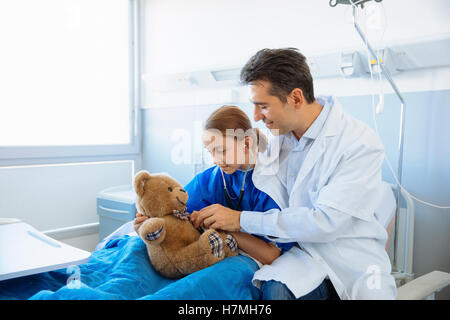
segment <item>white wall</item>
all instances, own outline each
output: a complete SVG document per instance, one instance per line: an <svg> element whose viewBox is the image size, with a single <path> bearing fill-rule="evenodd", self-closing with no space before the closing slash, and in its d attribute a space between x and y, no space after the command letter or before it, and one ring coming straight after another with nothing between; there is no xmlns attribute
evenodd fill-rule
<svg viewBox="0 0 450 320"><path fill-rule="evenodd" d="M94 251L96 246L99 242L99 236L98 231L97 233L82 235L72 238L65 238L58 240L64 243L90 252Z"/></svg>
<svg viewBox="0 0 450 320"><path fill-rule="evenodd" d="M240 67L258 50L265 47L296 47L307 56L350 49L361 50L364 46L353 26L350 6L339 5L333 8L328 5L329 0L306 0L302 1L282 0L278 1L236 0L225 1L213 0L149 0L144 2L143 57L143 75L149 75L186 72L216 68ZM450 2L446 0L403 0L389 1L385 0L381 3L382 13L380 23L381 29L367 29L367 33L373 46L386 46L413 41L432 39L450 35ZM449 89L450 67L440 69L412 71L398 74L393 77L400 91L407 92ZM314 84L316 94L330 94L340 96L366 95L379 90L379 85L366 78L348 79L344 82L339 78L317 79ZM157 99L150 93L152 86L144 81L143 90L143 107L153 107L163 99L167 103L171 100L186 100L188 105L193 101L207 101L194 92L177 93L173 92ZM383 79L383 93L393 92L388 83ZM229 93L219 90L216 94L225 96ZM248 98L243 94L239 101L247 102Z"/></svg>
<svg viewBox="0 0 450 320"><path fill-rule="evenodd" d="M212 66L243 65L252 54L263 47L296 47L306 55L346 48L363 47L360 38L353 29L350 7L339 5L333 8L328 5L329 0L304 0L300 1L284 0L226 0L146 0L145 5L145 23L144 38L152 41L146 41L145 52L145 71L158 73L190 71ZM450 2L446 0L385 0L382 2L386 13L386 30L383 37L378 31L373 32L375 43L393 43L410 39L417 39L450 33Z"/></svg>
<svg viewBox="0 0 450 320"><path fill-rule="evenodd" d="M0 218L18 218L41 231L56 230L58 240L65 241L65 235L58 233L58 229L94 223L99 221L96 211L96 196L98 192L108 187L126 184L131 184L133 173L133 161L113 161L109 162L43 165L12 167L0 167ZM76 235L72 231L68 237L67 242L78 246L83 249L92 250L98 242L98 235L95 228L90 227L87 235L82 229Z"/></svg>

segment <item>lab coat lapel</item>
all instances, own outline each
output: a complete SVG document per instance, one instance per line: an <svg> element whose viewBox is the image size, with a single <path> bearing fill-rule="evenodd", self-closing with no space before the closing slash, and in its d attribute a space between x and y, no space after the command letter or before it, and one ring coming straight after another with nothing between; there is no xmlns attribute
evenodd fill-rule
<svg viewBox="0 0 450 320"><path fill-rule="evenodd" d="M331 143L331 139L329 137L335 136L340 129L340 125L339 118L342 114L342 109L338 102L333 101L330 112L326 121L323 129L312 145L311 148L306 156L298 174L292 190L294 192L317 163L326 149L327 149L327 145Z"/></svg>
<svg viewBox="0 0 450 320"><path fill-rule="evenodd" d="M322 137L321 139L317 138L314 142L305 158L295 182L292 191L293 193L316 164L319 159L326 149L326 140Z"/></svg>
<svg viewBox="0 0 450 320"><path fill-rule="evenodd" d="M282 184L278 176L278 172L280 169L279 157L284 138L283 136L276 136L271 141L269 149L265 152L259 154L257 159L256 164L252 178L256 188L264 192L272 198L282 209L288 207L288 197Z"/></svg>
<svg viewBox="0 0 450 320"><path fill-rule="evenodd" d="M257 185L257 188L264 192L268 195L276 202L278 206L282 209L288 208L289 199L286 192L284 187L281 182L276 175L264 178L262 178L263 184L260 189ZM255 187L256 185L254 181Z"/></svg>

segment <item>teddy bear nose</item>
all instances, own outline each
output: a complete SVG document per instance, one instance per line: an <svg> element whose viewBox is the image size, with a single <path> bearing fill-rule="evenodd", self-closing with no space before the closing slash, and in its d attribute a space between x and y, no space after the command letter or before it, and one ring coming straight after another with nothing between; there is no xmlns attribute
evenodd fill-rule
<svg viewBox="0 0 450 320"><path fill-rule="evenodd" d="M183 189L180 189L181 192L185 192L185 193L187 192Z"/></svg>

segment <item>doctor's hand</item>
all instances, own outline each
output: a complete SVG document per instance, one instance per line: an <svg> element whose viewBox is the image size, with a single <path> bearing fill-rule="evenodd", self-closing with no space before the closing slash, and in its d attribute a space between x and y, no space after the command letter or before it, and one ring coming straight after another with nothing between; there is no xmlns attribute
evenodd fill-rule
<svg viewBox="0 0 450 320"><path fill-rule="evenodd" d="M196 229L199 227L217 229L227 231L240 231L240 216L241 212L227 208L219 204L215 204L204 208L198 212L194 211L190 216L191 221Z"/></svg>

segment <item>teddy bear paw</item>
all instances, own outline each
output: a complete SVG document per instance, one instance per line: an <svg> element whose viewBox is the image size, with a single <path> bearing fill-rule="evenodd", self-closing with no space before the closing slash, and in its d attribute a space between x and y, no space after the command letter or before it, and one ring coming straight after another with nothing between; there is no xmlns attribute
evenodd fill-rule
<svg viewBox="0 0 450 320"><path fill-rule="evenodd" d="M161 236L163 230L163 226L162 225L159 229L153 232L148 233L145 235L145 239L149 241L153 241L157 239Z"/></svg>
<svg viewBox="0 0 450 320"><path fill-rule="evenodd" d="M234 237L230 234L227 234L225 242L228 247L229 248L231 252L236 252L238 250L238 246L236 241Z"/></svg>
<svg viewBox="0 0 450 320"><path fill-rule="evenodd" d="M211 249L211 253L216 257L220 257L223 255L224 249L224 245L222 239L218 233L216 232L214 232L210 234L209 233L208 238Z"/></svg>

